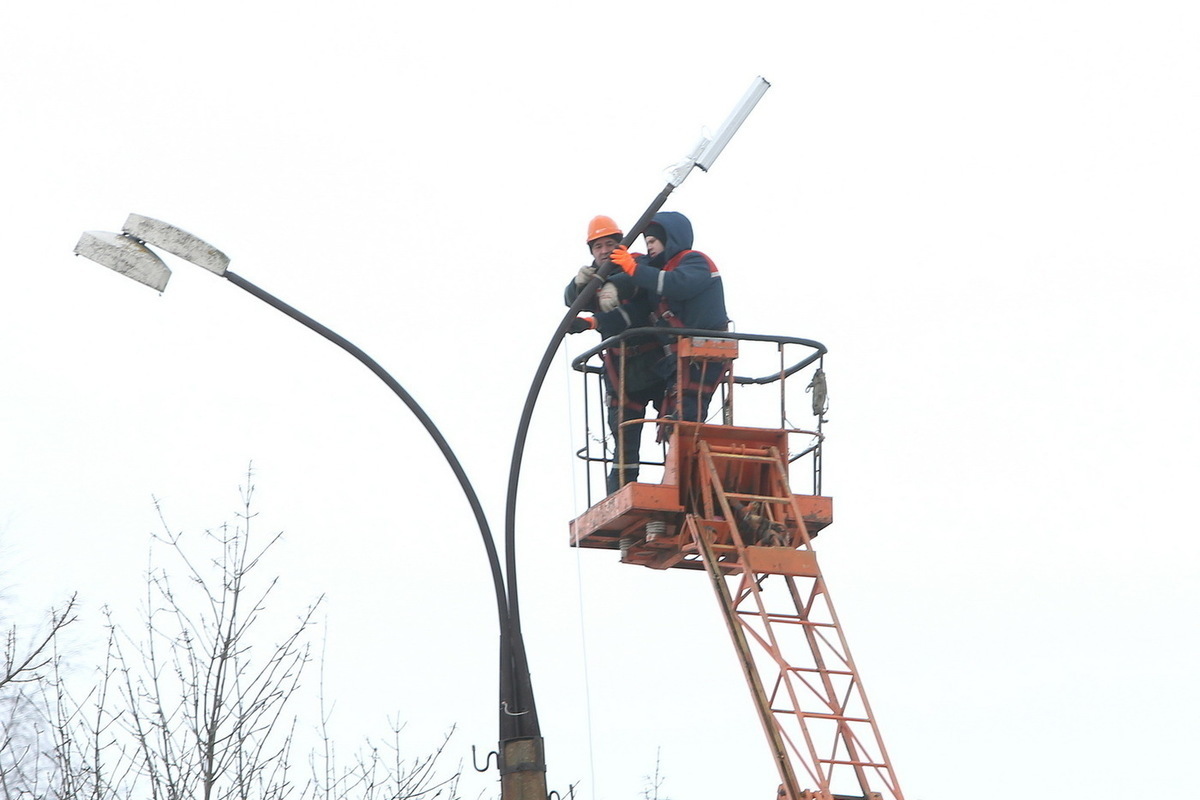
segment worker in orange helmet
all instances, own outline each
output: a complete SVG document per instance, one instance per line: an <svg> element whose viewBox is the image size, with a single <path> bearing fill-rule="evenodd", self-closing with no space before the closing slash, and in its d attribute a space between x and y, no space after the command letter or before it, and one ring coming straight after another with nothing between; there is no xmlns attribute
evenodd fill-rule
<svg viewBox="0 0 1200 800"><path fill-rule="evenodd" d="M623 234L616 222L610 217L600 215L595 217L589 222L586 241L593 260L590 264L580 268L573 281L567 287L564 294L564 299L567 305L572 304L579 294L595 275L598 269L619 245ZM618 304L617 287L606 282L597 293L595 308L589 310L612 311Z"/></svg>
<svg viewBox="0 0 1200 800"><path fill-rule="evenodd" d="M666 386L665 379L653 369L661 354L661 345L654 336L634 336L603 354L609 428L614 438L614 462L605 482L610 494L626 483L636 480L640 470L641 423L622 424L626 421L644 419L649 403L660 409ZM596 328L604 339L616 335L629 328L650 326L650 294L636 287L631 278L619 269L614 269L586 310L593 312L593 317L580 316L571 326L571 334ZM594 261L579 270L564 292L565 303L570 306L620 244L623 232L609 216L596 216L589 222L586 241Z"/></svg>

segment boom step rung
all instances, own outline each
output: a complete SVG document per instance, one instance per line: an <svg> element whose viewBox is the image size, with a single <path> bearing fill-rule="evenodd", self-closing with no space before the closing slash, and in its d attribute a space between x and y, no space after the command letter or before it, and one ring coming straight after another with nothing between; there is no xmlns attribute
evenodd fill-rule
<svg viewBox="0 0 1200 800"><path fill-rule="evenodd" d="M715 458L724 458L731 457L736 458L743 457L762 458L774 461L771 447L750 447L746 446L736 447L725 445L717 445L710 442L708 446L708 453Z"/></svg>
<svg viewBox="0 0 1200 800"><path fill-rule="evenodd" d="M858 718L835 714L820 712L808 712L802 711L793 713L799 713L799 715L807 718L822 719L840 722L863 723L869 723L872 721L867 718Z"/></svg>
<svg viewBox="0 0 1200 800"><path fill-rule="evenodd" d="M778 459L772 455L766 454L740 453L721 453L715 452L711 454L714 461L720 460L733 461L747 461L757 463L767 463L765 464L777 463Z"/></svg>
<svg viewBox="0 0 1200 800"><path fill-rule="evenodd" d="M808 626L816 628L836 628L837 624L829 622L819 622L801 619L793 616L788 616L776 613L767 612L765 616L770 622ZM763 618L765 615L757 610L742 610L740 609L735 612L739 616Z"/></svg>
<svg viewBox="0 0 1200 800"><path fill-rule="evenodd" d="M811 712L799 711L795 709L778 707L772 707L771 712L779 714L786 714L808 718L823 719L840 722L859 723L867 723L871 720L860 718L855 718L838 715L815 712ZM817 759L825 763L846 764L858 763L858 762ZM871 765L870 762L861 762L865 765Z"/></svg>
<svg viewBox="0 0 1200 800"><path fill-rule="evenodd" d="M832 675L846 677L852 677L856 674L847 670L824 669L811 667L787 667L790 671L800 673L798 672L823 675Z"/></svg>
<svg viewBox="0 0 1200 800"><path fill-rule="evenodd" d="M790 503L791 498L787 497L760 495L729 491L724 491L724 496L738 499L742 499L785 504Z"/></svg>

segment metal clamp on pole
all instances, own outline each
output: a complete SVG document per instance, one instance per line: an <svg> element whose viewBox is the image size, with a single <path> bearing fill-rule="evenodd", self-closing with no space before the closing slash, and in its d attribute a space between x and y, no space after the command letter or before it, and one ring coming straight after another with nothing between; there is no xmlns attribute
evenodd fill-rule
<svg viewBox="0 0 1200 800"><path fill-rule="evenodd" d="M508 740L501 742L501 754L499 760L499 767L502 797L506 800L545 800L547 795L546 770L543 739L539 737L529 737Z"/></svg>

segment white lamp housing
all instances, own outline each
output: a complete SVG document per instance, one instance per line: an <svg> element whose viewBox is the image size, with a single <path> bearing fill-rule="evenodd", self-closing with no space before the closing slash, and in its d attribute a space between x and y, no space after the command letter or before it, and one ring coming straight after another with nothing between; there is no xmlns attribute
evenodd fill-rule
<svg viewBox="0 0 1200 800"><path fill-rule="evenodd" d="M770 85L763 77L758 76L729 117L725 121L712 138L712 140L697 159L696 163L702 170L707 171L759 101Z"/></svg>
<svg viewBox="0 0 1200 800"><path fill-rule="evenodd" d="M76 246L74 252L161 292L166 288L171 272L158 256L135 239L121 234L98 231L83 232Z"/></svg>
<svg viewBox="0 0 1200 800"><path fill-rule="evenodd" d="M130 214L123 229L128 235L180 257L223 277L231 260L224 253L190 233L162 221L135 214Z"/></svg>

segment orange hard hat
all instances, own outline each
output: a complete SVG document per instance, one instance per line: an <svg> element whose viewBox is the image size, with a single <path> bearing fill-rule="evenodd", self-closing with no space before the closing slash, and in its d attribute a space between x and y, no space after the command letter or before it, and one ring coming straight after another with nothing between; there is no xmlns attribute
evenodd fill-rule
<svg viewBox="0 0 1200 800"><path fill-rule="evenodd" d="M595 217L589 222L586 243L589 244L597 239L609 236L615 236L620 237L624 235L613 219L607 216L600 215Z"/></svg>

